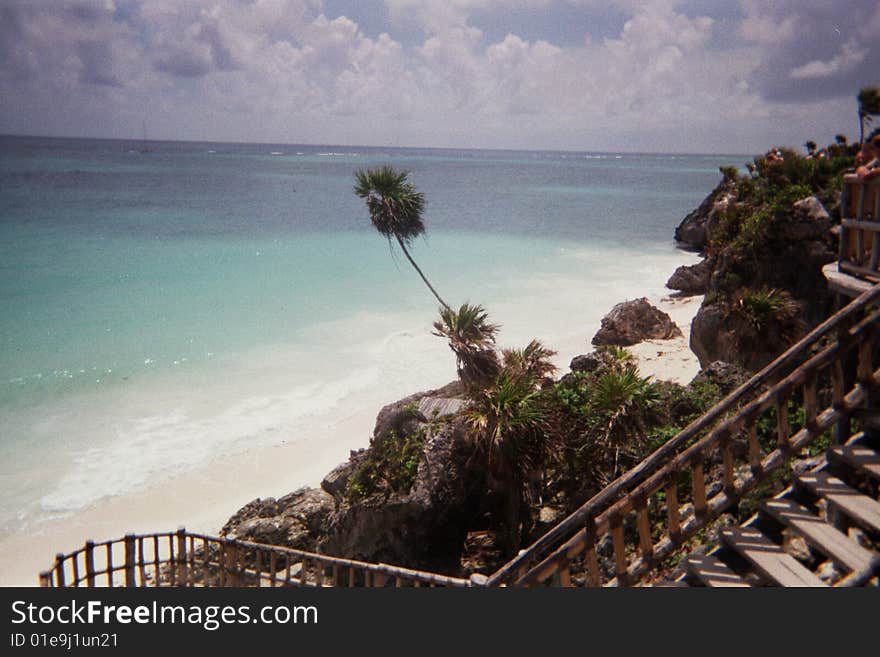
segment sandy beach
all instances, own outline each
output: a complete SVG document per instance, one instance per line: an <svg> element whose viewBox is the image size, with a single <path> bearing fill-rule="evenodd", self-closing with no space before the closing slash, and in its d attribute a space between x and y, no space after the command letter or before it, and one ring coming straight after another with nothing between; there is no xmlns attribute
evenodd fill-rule
<svg viewBox="0 0 880 657"><path fill-rule="evenodd" d="M217 458L207 466L134 493L107 498L82 511L66 517L31 523L24 531L0 539L0 551L7 556L0 563L0 586L36 586L39 572L50 567L56 553L76 550L88 539L101 540L120 537L129 532L142 533L173 530L182 526L193 531L215 534L236 510L257 497L278 497L303 486L317 486L325 474L348 457L349 451L368 446L378 407L358 408L322 426L311 435L276 446L250 450L242 454ZM683 332L683 337L670 340L648 340L628 349L637 357L642 374L685 384L699 371L699 363L688 347L690 324L701 303L701 297L678 298L666 296L650 300L670 315ZM563 374L573 356L591 351L590 340L597 326L553 345L558 353L554 360Z"/></svg>

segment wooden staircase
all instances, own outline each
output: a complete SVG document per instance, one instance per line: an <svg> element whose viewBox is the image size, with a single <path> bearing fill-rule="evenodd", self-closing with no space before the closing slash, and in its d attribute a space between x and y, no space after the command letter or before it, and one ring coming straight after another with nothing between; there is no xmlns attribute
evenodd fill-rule
<svg viewBox="0 0 880 657"><path fill-rule="evenodd" d="M878 501L880 376L880 286L874 284L630 471L617 479L488 578L487 586L848 586L877 584L880 547L880 505Z"/></svg>
<svg viewBox="0 0 880 657"><path fill-rule="evenodd" d="M880 482L880 452L877 448L877 440L860 432L844 445L830 448L821 463L810 471L796 476L792 485L762 505L760 511L740 526L729 527L720 531L720 544L706 554L692 554L684 560L684 573L660 586L750 587L755 586L812 587L864 585L880 574L880 503L877 499Z"/></svg>

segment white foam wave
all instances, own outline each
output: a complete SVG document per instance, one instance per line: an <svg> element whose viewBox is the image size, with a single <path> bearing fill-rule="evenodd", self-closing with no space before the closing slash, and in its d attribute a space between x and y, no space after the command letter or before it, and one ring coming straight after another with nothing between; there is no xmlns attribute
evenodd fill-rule
<svg viewBox="0 0 880 657"><path fill-rule="evenodd" d="M380 377L379 367L367 367L337 380L308 383L276 395L248 397L216 412L200 413L198 408L185 406L166 410L160 413L120 420L115 428L115 437L104 444L92 446L78 455L52 491L40 499L41 510L55 513L82 509L105 497L123 494L140 488L149 483L182 473L210 462L215 456L234 454L255 447L282 443L299 437L311 421L330 416L352 396L375 385Z"/></svg>

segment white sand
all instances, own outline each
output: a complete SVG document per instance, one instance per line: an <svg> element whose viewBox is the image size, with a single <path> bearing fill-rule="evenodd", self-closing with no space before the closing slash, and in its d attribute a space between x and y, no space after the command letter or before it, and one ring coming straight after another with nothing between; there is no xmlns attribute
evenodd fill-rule
<svg viewBox="0 0 880 657"><path fill-rule="evenodd" d="M97 541L121 537L128 532L143 533L174 530L182 525L193 531L216 535L227 519L242 506L257 497L279 497L302 486L317 486L325 474L348 457L350 450L367 446L375 420L376 409L340 419L307 439L218 459L206 467L130 495L106 498L90 508L66 518L35 523L20 533L0 539L0 586L37 586L39 572L51 567L56 553L74 551L90 539Z"/></svg>
<svg viewBox="0 0 880 657"><path fill-rule="evenodd" d="M682 331L683 336L672 340L648 340L628 348L637 358L640 372L644 376L650 375L656 379L671 381L686 385L699 371L700 367L698 359L689 348L691 322L702 302L703 296L682 298L664 297L656 305L670 316Z"/></svg>
<svg viewBox="0 0 880 657"><path fill-rule="evenodd" d="M347 458L350 450L367 446L379 407L358 411L327 424L306 439L217 459L208 466L133 494L104 499L92 507L68 517L31 524L25 531L0 539L0 586L36 586L39 572L50 567L57 552L70 552L82 546L87 539L102 540L122 537L126 532L144 533L173 530L183 526L193 531L216 534L228 518L244 504L258 497L279 497L302 486L316 486L327 472ZM685 384L699 371L699 363L688 347L691 320L699 308L702 297L678 298L665 297L650 300L670 315L685 335L673 340L650 340L628 348L638 358L641 374ZM597 327L585 327L584 331L552 346L559 351L555 361L563 374L573 356L591 351L590 340Z"/></svg>

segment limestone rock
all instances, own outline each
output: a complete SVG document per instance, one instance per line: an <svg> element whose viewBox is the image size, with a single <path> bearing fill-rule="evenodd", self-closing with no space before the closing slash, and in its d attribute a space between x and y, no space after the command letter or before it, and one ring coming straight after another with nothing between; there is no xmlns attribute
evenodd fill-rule
<svg viewBox="0 0 880 657"><path fill-rule="evenodd" d="M686 216L676 229L674 235L676 240L687 247L702 250L707 246L711 232L717 225L721 215L725 211L735 195L734 183L729 180L725 179L703 200L699 207Z"/></svg>
<svg viewBox="0 0 880 657"><path fill-rule="evenodd" d="M812 556L809 547L803 537L790 530L783 531L783 549L790 555L802 562L811 562Z"/></svg>
<svg viewBox="0 0 880 657"><path fill-rule="evenodd" d="M589 352L591 353L575 356L570 363L570 368L572 372L592 372L598 369L602 362L595 352Z"/></svg>
<svg viewBox="0 0 880 657"><path fill-rule="evenodd" d="M333 499L330 495L320 489L302 488L278 499L271 498L254 500L246 505L227 521L220 532L221 536L240 540L284 546L296 549L314 551L319 548L329 518L335 507Z"/></svg>
<svg viewBox="0 0 880 657"><path fill-rule="evenodd" d="M505 562L504 551L500 548L501 541L495 532L484 530L468 532L464 542L460 563L464 573L485 573L490 574Z"/></svg>
<svg viewBox="0 0 880 657"><path fill-rule="evenodd" d="M648 339L671 339L682 335L681 331L668 315L652 305L645 297L617 304L602 320L600 329L592 339L593 345L610 345L629 346Z"/></svg>
<svg viewBox="0 0 880 657"><path fill-rule="evenodd" d="M350 451L349 460L339 465L326 475L321 483L321 488L328 493L338 499L345 494L350 479L359 465L366 459L366 449Z"/></svg>
<svg viewBox="0 0 880 657"><path fill-rule="evenodd" d="M737 388L748 380L749 374L739 366L722 361L714 361L702 369L692 380L689 385L698 385L711 384L717 386L722 394L728 394Z"/></svg>
<svg viewBox="0 0 880 657"><path fill-rule="evenodd" d="M425 392L419 392L387 405L381 409L377 415L373 436L382 436L393 430L398 436L408 435L417 428L419 423L427 421L436 409L446 415L450 414L452 409L458 410L461 399L456 399L461 393L459 382L453 382L439 389Z"/></svg>
<svg viewBox="0 0 880 657"><path fill-rule="evenodd" d="M467 463L470 452L464 444L461 426L456 422L447 422L436 428L431 425L423 426L426 436L414 483L407 493L389 492L370 495L356 501L344 500L333 514L326 536L325 548L330 553L371 561L383 561L406 566L448 568L448 559L456 559L472 517L476 502L471 498Z"/></svg>
<svg viewBox="0 0 880 657"><path fill-rule="evenodd" d="M705 259L694 265L682 265L676 269L666 283L666 287L670 289L677 290L684 296L690 296L704 294L708 291L709 284L714 265L714 259Z"/></svg>

